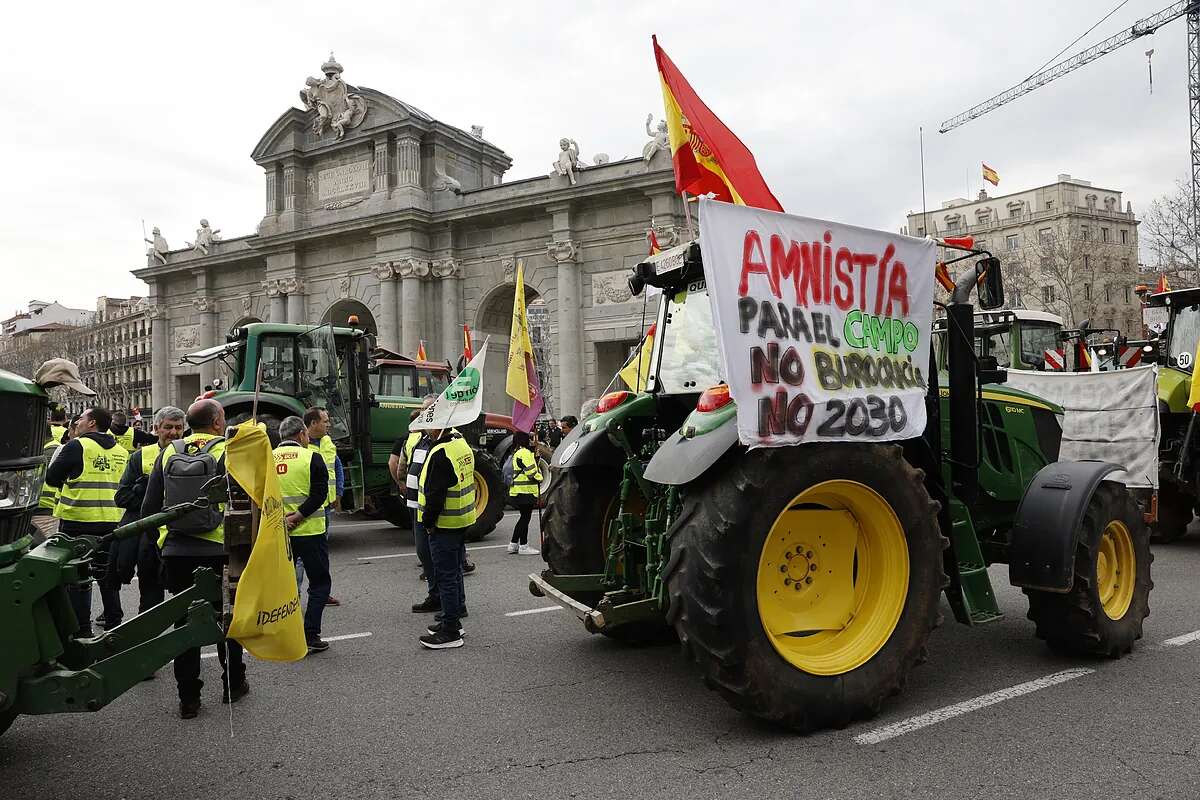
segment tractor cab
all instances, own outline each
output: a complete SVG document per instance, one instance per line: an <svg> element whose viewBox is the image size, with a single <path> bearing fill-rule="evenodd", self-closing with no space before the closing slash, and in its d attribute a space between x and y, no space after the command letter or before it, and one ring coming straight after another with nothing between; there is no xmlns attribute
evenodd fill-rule
<svg viewBox="0 0 1200 800"><path fill-rule="evenodd" d="M975 349L978 356L995 358L997 367L1005 369L1018 369L1040 371L1055 371L1063 369L1063 356L1060 350L1060 336L1063 329L1062 317L1049 313L1024 309L975 311ZM939 370L946 370L947 354L945 334L946 318L942 316L935 320L933 333Z"/></svg>

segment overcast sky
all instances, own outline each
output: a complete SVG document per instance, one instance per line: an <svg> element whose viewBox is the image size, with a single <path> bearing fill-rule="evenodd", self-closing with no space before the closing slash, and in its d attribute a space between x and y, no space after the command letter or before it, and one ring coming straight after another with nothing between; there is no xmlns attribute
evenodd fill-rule
<svg viewBox="0 0 1200 800"><path fill-rule="evenodd" d="M172 249L191 239L202 215L227 237L252 233L263 212L263 176L249 152L333 49L348 83L380 89L464 130L475 123L515 160L507 180L548 173L561 136L577 139L585 159L641 155L646 113L663 114L650 43L651 32L714 111L750 146L776 195L788 211L896 231L921 204L917 127L924 125L929 207L980 189L980 160L999 170L1001 193L1049 183L1062 171L1123 192L1139 214L1189 171L1185 23L1183 19L961 129L939 136L938 123L1020 81L1117 4L1112 2L1011 0L1001 3L758 2L544 3L290 2L282 3L23 3L7 10L1 39L8 77L0 86L3 190L0 194L0 316L36 297L91 308L97 295L145 294L128 270L145 265L142 227L160 226ZM1132 0L1072 52L1161 9L1164 0ZM1154 94L1149 95L1145 50L1154 48Z"/></svg>

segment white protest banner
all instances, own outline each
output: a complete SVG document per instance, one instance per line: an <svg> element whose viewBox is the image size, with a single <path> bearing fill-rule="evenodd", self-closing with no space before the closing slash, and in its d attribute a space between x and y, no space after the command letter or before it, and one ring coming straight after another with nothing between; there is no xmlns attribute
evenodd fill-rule
<svg viewBox="0 0 1200 800"><path fill-rule="evenodd" d="M474 422L482 414L482 385L484 365L489 338L483 344L479 351L439 396L435 402L422 412L420 416L409 424L409 430L440 430Z"/></svg>
<svg viewBox="0 0 1200 800"><path fill-rule="evenodd" d="M702 199L700 205L701 248L713 317L730 392L737 405L739 441L751 447L840 440L874 442L912 438L921 435L926 424L925 400L932 318L935 244L928 240Z"/></svg>

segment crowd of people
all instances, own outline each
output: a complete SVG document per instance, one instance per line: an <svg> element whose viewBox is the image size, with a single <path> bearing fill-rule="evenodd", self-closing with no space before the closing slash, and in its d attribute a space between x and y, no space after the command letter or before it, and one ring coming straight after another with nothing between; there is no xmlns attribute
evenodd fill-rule
<svg viewBox="0 0 1200 800"><path fill-rule="evenodd" d="M41 536L63 534L104 536L121 526L199 497L204 485L225 471L226 418L219 401L200 398L185 411L166 405L153 414L152 434L130 425L125 413L94 405L69 421L61 408L52 409L44 454L48 463L45 484L32 522ZM435 651L464 645L462 620L467 614L464 576L476 569L466 556L465 533L476 520L474 452L456 429L412 432L396 442L388 466L411 515L413 535L425 585L425 597L411 607L414 613L434 613L434 621L419 638L420 645ZM309 653L322 653L330 646L321 636L324 608L341 604L333 597L328 542L333 510L338 509L345 484L344 470L329 432L329 414L321 408L309 408L302 417L283 418L273 454L299 586L308 581L303 627ZM221 507L198 508L154 531L112 543L97 583L103 612L94 620L106 630L120 626L124 616L119 590L138 576L138 614L191 586L195 569L208 568L220 575L227 563ZM551 448L535 433L515 433L507 498L519 515L507 553L527 556L540 552L528 544L528 530L543 477L539 463L550 460ZM197 717L201 703L201 653L194 647L174 659L174 670L182 719ZM217 649L222 672L222 703L234 703L249 692L242 647L230 638ZM92 583L70 587L69 595L82 638L93 637ZM556 444L578 424L571 416L544 433ZM437 398L431 395L422 403L425 409Z"/></svg>

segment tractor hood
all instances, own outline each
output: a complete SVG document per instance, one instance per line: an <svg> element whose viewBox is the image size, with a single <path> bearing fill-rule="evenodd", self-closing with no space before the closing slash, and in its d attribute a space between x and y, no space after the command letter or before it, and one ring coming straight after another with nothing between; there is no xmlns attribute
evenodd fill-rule
<svg viewBox="0 0 1200 800"><path fill-rule="evenodd" d="M1170 413L1184 414L1189 412L1188 403L1192 376L1184 371L1171 367L1161 367L1158 375L1157 386L1157 391L1160 407L1165 406Z"/></svg>

